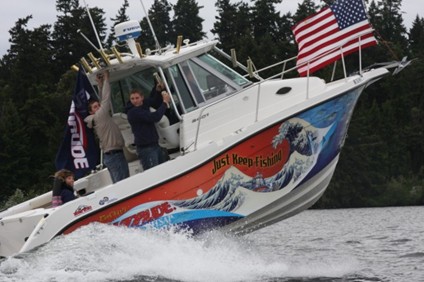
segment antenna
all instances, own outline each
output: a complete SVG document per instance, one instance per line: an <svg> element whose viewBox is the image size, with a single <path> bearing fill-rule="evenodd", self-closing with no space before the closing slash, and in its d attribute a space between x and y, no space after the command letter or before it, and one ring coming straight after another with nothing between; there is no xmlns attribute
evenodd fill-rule
<svg viewBox="0 0 424 282"><path fill-rule="evenodd" d="M90 12L87 4L85 0L83 0L88 15L94 32L96 36L100 49L101 50L103 51L103 47L100 40L98 33L96 29Z"/></svg>
<svg viewBox="0 0 424 282"><path fill-rule="evenodd" d="M153 35L155 41L156 49L157 49L159 54L161 54L161 48L155 33L151 23L147 12L142 1L143 0L140 0L140 2L144 11L145 14L150 28Z"/></svg>
<svg viewBox="0 0 424 282"><path fill-rule="evenodd" d="M80 29L78 29L77 32L78 33L91 45L94 49L98 51L99 49L88 39Z"/></svg>

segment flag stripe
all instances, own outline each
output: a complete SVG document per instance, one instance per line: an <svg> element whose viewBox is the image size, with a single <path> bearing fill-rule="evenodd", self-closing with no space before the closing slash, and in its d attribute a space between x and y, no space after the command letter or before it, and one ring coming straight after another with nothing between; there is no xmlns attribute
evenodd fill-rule
<svg viewBox="0 0 424 282"><path fill-rule="evenodd" d="M321 19L327 17L327 15L331 13L331 11L328 6L317 13L308 17L301 22L296 25L292 28L293 33L296 35L296 34L300 34L302 31L307 29L317 24L317 22L321 21Z"/></svg>
<svg viewBox="0 0 424 282"><path fill-rule="evenodd" d="M311 73L318 70L323 67L340 59L341 57L342 51L337 52L333 52L318 59L310 62L309 67ZM346 44L343 49L343 55L346 56L350 54L359 50L359 45L363 49L367 47L373 46L376 44L373 36L369 33L368 38L363 38L360 44L356 39L352 40L350 45ZM298 68L298 72L306 75L308 67L306 64Z"/></svg>
<svg viewBox="0 0 424 282"><path fill-rule="evenodd" d="M314 43L307 47L303 48L301 52L299 52L298 57L298 62L301 63L305 61L309 60L339 46L344 40L348 40L350 38L356 38L356 35L364 31L369 30L369 33L372 33L372 30L367 22L365 25L361 25L348 31L343 34L337 33L326 37Z"/></svg>
<svg viewBox="0 0 424 282"><path fill-rule="evenodd" d="M328 41L330 41L339 36L333 25L329 29L323 30L308 38L308 41L304 41L302 45L299 45L300 49L299 54L299 56L309 52L314 49L316 49L320 47ZM336 25L336 29L338 29L337 27Z"/></svg>
<svg viewBox="0 0 424 282"><path fill-rule="evenodd" d="M325 13L320 12L321 17L312 20L308 23L304 25L300 28L293 30L295 37L297 43L300 44L309 37L314 35L317 31L317 29L325 28L334 24L337 26L336 20L330 9L326 9Z"/></svg>
<svg viewBox="0 0 424 282"><path fill-rule="evenodd" d="M319 26L319 31L318 29L312 30L308 33L304 35L304 37L299 39L299 44L298 42L299 49L302 49L307 47L310 45L320 41L325 40L326 37L338 32L339 30L336 19L333 16L328 22L324 24Z"/></svg>

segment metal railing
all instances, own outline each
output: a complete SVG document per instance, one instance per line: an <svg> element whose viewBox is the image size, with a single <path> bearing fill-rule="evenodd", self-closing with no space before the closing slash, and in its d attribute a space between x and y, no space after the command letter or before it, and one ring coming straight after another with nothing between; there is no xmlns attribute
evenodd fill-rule
<svg viewBox="0 0 424 282"><path fill-rule="evenodd" d="M242 89L244 90L258 86L256 101L255 118L255 124L258 120L259 110L259 104L261 92L261 84L277 77L283 78L285 74L298 70L301 67L307 65L306 86L306 99L309 99L309 80L310 76L309 67L311 63L335 52L340 52L343 70L344 79L348 79L344 57L344 51L343 46L352 40L357 39L359 43L358 45L359 53L359 74L361 75L363 71L362 68L362 37L371 33L374 31L370 29L341 41L338 46L331 49L314 58L311 59L300 64L296 64L292 67L286 69L288 64L296 60L296 56L282 61L254 71L253 76L260 80ZM202 117L207 109L226 100L239 93L239 90L233 94L210 104L206 105L200 110L197 122L197 127L194 142L190 147L194 144L194 150L197 150L197 148L201 126ZM282 70L279 72L265 79L262 78L259 74L264 71L272 69L282 65ZM231 56L227 54L216 46L214 49L215 50L226 58L231 60ZM249 68L237 62L240 67L247 72ZM333 70L331 81L333 81L336 68L336 60Z"/></svg>

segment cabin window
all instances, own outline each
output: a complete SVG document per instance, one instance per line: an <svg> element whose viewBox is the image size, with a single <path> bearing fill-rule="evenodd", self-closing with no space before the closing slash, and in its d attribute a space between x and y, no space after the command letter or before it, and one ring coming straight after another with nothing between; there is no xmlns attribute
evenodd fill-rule
<svg viewBox="0 0 424 282"><path fill-rule="evenodd" d="M117 81L112 82L111 85L112 105L114 113L120 112L124 112L126 104L129 102L129 94L133 89L137 89L141 90L145 97L149 97L152 90L155 84L153 73L157 72L155 68L149 68L133 74L127 76Z"/></svg>
<svg viewBox="0 0 424 282"><path fill-rule="evenodd" d="M290 87L283 87L279 89L276 93L276 94L283 95L288 93L293 89Z"/></svg>
<svg viewBox="0 0 424 282"><path fill-rule="evenodd" d="M190 90L187 85L186 80L183 76L183 75L180 69L177 65L173 65L168 69L172 79L167 82L173 85L172 86L170 90L171 90L171 92L177 91L176 92L171 94L176 94L180 97L180 101L182 105L182 106L185 110L185 112L189 112L195 109L196 108L196 104L191 94L190 95Z"/></svg>
<svg viewBox="0 0 424 282"><path fill-rule="evenodd" d="M182 71L184 75L185 82L188 87L194 95L195 101L196 99L197 104L202 104L205 100L205 99L202 94L199 78L199 77L196 73L195 74L196 70L192 69L192 66L188 64L188 60L180 64L182 68Z"/></svg>
<svg viewBox="0 0 424 282"><path fill-rule="evenodd" d="M208 54L204 54L198 57L198 58L209 66L216 70L216 71L230 79L235 83L240 86L246 86L246 85L251 83L250 81L227 66L212 56Z"/></svg>
<svg viewBox="0 0 424 282"><path fill-rule="evenodd" d="M193 61L186 61L192 71L192 73L198 86L201 91L203 101L211 100L211 99L216 97L222 94L228 94L235 91L235 89L229 85L215 74L199 65Z"/></svg>
<svg viewBox="0 0 424 282"><path fill-rule="evenodd" d="M170 91L175 92L172 88L175 88L177 94L179 95L184 112L189 112L195 109L200 105L213 100L214 98L223 94L226 95L235 91L235 88L223 80L224 76L221 79L214 69L208 69L203 66L201 61L196 62L192 60L188 60L182 62L177 65L172 66L168 69L173 79L167 82L172 82L173 86Z"/></svg>

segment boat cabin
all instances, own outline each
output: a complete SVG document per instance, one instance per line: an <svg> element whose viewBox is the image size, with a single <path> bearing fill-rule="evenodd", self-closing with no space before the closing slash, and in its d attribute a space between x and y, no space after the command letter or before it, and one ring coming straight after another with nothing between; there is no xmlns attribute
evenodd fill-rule
<svg viewBox="0 0 424 282"><path fill-rule="evenodd" d="M190 119L198 120L201 115L199 110L236 92L251 83L248 79L233 70L209 53L204 53L204 44L201 53L193 56L193 50L184 55L184 48L180 50L181 55L172 50L157 54L139 58L133 54L126 54L119 58L124 64L117 63L118 59L111 60L110 66L105 68L88 69L89 77L93 83L96 74L108 69L110 73L112 105L114 121L118 124L124 137L126 145L124 152L129 163L137 160L133 134L126 117L126 108L129 102L129 96L132 90L136 89L141 90L145 97L149 97L154 89L157 81L161 79L172 98L169 114L165 115L156 126L160 137L160 145L168 150L173 157L188 151L193 142L193 138L181 138L182 130L182 123ZM215 41L205 47L211 50L215 46ZM190 46L186 45L188 49L196 49L196 44ZM139 171L135 164L132 174ZM130 65L128 61L135 61Z"/></svg>

